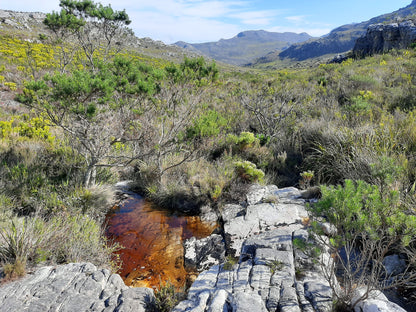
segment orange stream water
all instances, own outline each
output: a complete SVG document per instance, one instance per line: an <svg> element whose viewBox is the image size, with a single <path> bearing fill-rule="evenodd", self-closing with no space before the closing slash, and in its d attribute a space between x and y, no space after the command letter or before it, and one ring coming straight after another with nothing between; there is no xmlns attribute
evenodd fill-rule
<svg viewBox="0 0 416 312"><path fill-rule="evenodd" d="M185 285L187 276L184 266L184 252L182 241L193 236L200 238L205 237L211 234L215 226L201 222L200 217L181 217L170 215L165 211L156 209L147 201L137 195L132 195L131 199L127 200L121 207L114 207L107 216L107 228L106 233L107 237L125 247L118 252L122 261L122 268L119 273L127 285L138 287L157 287L162 282L169 282L179 288Z"/></svg>

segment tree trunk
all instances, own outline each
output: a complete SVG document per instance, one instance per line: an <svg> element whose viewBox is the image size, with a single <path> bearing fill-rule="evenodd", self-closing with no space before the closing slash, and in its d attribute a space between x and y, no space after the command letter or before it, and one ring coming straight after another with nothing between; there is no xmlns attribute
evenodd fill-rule
<svg viewBox="0 0 416 312"><path fill-rule="evenodd" d="M90 187L95 185L96 183L96 165L94 164L89 164L89 165L85 174L84 181L84 186L86 187Z"/></svg>

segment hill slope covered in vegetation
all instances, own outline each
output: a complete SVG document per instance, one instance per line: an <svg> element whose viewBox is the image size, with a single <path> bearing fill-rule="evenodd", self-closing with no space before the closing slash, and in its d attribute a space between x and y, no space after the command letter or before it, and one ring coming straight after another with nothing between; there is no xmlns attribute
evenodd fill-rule
<svg viewBox="0 0 416 312"><path fill-rule="evenodd" d="M165 59L163 48L153 57L131 47L125 48L104 37L90 37L110 30L102 26L107 15L97 15L94 9L85 16L72 7L74 17L69 30L58 23L66 12L47 15L46 23L50 32L34 32L28 41L27 33L0 30L0 203L0 258L9 277L24 273L26 265L80 261L109 264L114 246L106 245L101 226L105 212L114 198L109 185L121 180L133 180L139 192L166 208L197 214L201 206L209 204L216 209L222 209L224 203L238 201L251 183L273 183L279 186L340 185L337 190L326 187L324 194L335 194L334 202L320 208L326 217L340 215L327 209L347 208L345 219L359 237L384 237L399 252L410 254L415 249L416 161L416 51L411 48L357 60L349 59L340 64L325 64L309 69L260 71L222 68L201 58ZM121 35L127 35L128 17L124 12L110 11L110 22ZM344 191L361 190L351 205L337 206ZM348 240L347 236L334 241L333 249ZM94 42L92 46L84 46L84 42ZM414 256L405 258L411 264ZM89 27L97 27L93 33Z"/></svg>

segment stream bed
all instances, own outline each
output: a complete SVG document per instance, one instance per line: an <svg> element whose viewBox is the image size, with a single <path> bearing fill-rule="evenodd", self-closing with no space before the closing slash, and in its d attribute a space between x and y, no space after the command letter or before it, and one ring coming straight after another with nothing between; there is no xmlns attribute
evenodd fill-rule
<svg viewBox="0 0 416 312"><path fill-rule="evenodd" d="M106 219L107 225L106 234L109 239L120 244L124 248L117 252L122 262L122 267L119 272L126 285L137 287L158 287L161 283L170 282L177 288L182 287L186 284L188 272L184 269L184 254L183 241L191 237L202 238L210 235L216 227L211 224L203 223L198 216L176 216L164 210L155 208L153 204L137 194L129 193L129 198L120 205L112 208Z"/></svg>

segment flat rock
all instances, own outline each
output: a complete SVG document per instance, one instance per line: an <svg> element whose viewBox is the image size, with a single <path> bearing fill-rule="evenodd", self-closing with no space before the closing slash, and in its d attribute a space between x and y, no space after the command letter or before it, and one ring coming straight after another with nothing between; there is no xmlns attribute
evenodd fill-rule
<svg viewBox="0 0 416 312"><path fill-rule="evenodd" d="M9 283L0 288L0 303L1 311L15 312L26 311L36 312L53 311L125 311L137 311L142 312L151 311L154 301L153 289L144 288L130 288L125 285L120 276L104 269L98 269L90 263L74 263L55 267L44 267L18 281Z"/></svg>
<svg viewBox="0 0 416 312"><path fill-rule="evenodd" d="M220 312L243 311L284 311L288 312L313 311L327 311L326 305L332 306L332 296L328 302L327 285L321 285L322 278L319 274L309 275L305 282L296 279L296 264L294 256L296 254L293 244L293 238L309 238L301 220L308 215L304 206L305 201L299 198L300 192L295 188L279 189L275 186L252 186L247 195L247 205L227 205L223 207L221 213L224 224L224 233L227 252L239 258L238 264L232 266L216 265L201 273L190 289L187 300L180 303L173 311L216 311ZM324 292L315 294L321 288Z"/></svg>

